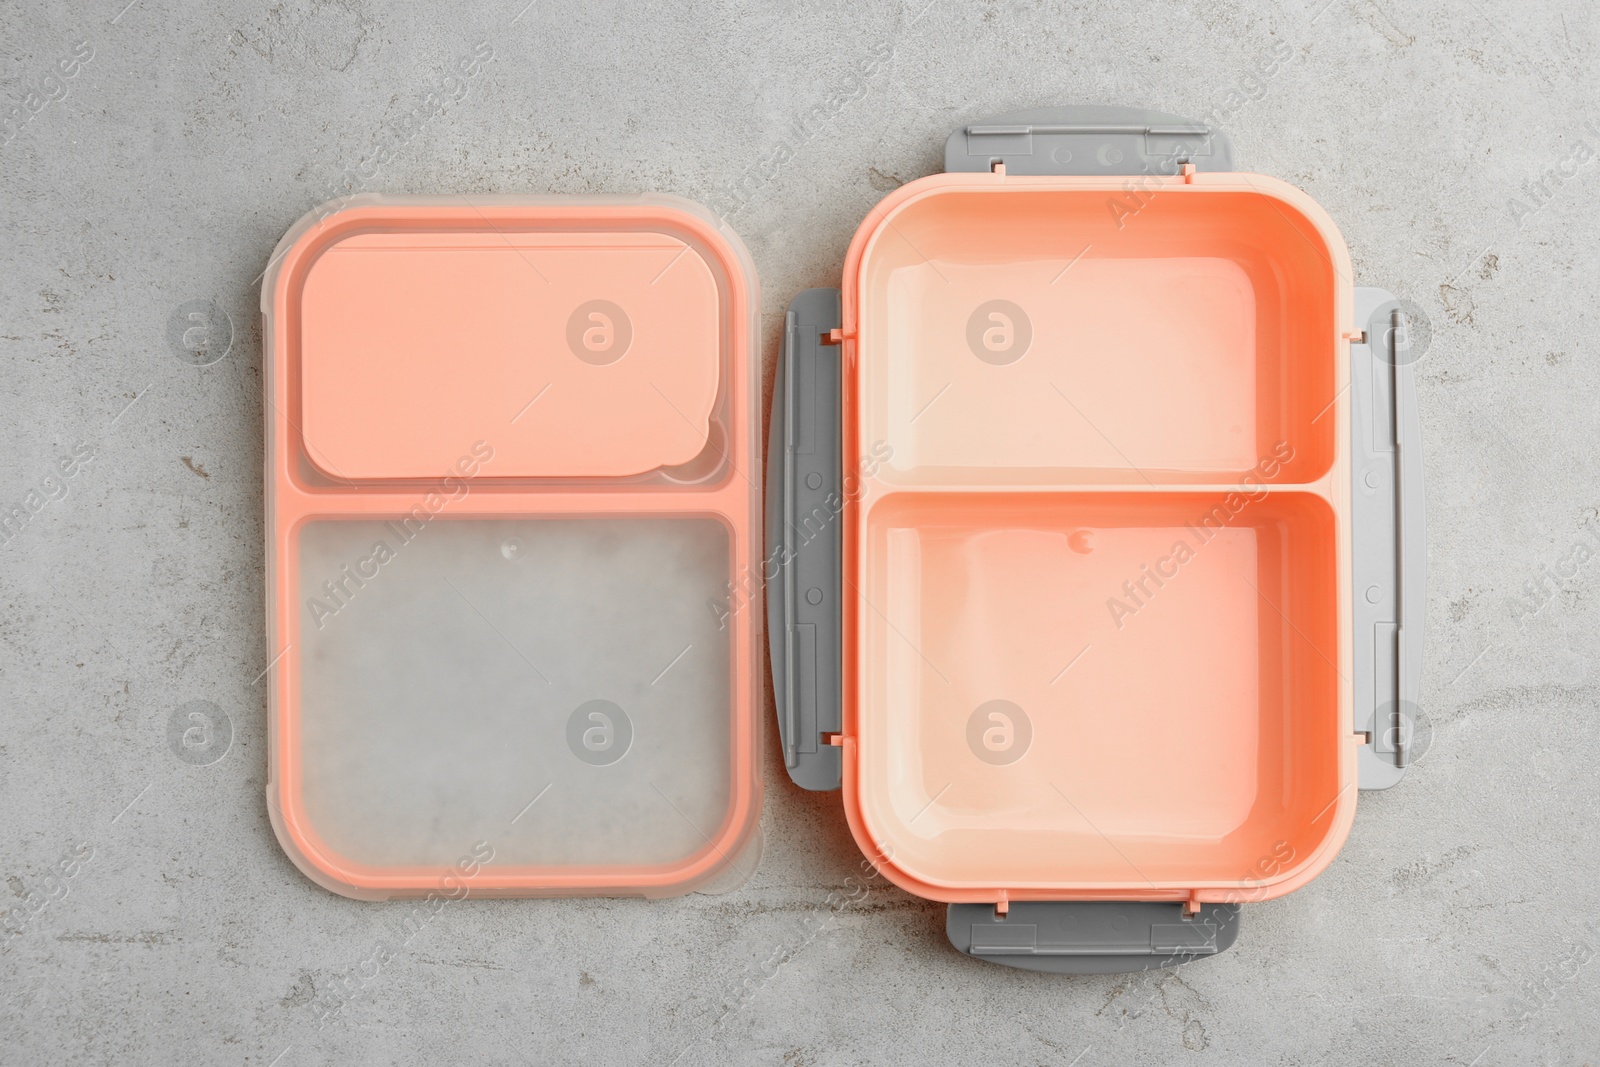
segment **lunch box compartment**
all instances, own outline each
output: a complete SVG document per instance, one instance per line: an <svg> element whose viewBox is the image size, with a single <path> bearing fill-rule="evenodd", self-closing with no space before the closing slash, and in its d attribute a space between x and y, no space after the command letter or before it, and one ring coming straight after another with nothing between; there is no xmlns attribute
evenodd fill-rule
<svg viewBox="0 0 1600 1067"><path fill-rule="evenodd" d="M1247 476L1279 482L1307 482L1326 474L1334 455L1334 423L1322 417L1334 399L1333 268L1319 234L1292 206L1257 192L1184 188L1152 190L1135 216L1108 212L1125 194L1104 188L1019 188L933 188L888 210L862 254L859 351L864 436L896 445L884 476L900 484L1106 482L1139 479L1162 484L1227 481ZM1291 456L1266 478L1256 467L1277 446Z"/></svg>
<svg viewBox="0 0 1600 1067"><path fill-rule="evenodd" d="M1337 676L1335 523L1326 501L1313 495L1278 490L1253 501L1216 495L1144 493L1024 494L894 493L876 504L867 519L864 597L879 610L863 612L863 698L858 721L861 812L871 838L893 852L895 866L929 883L948 886L1023 885L1068 891L1145 884L1161 888L1237 884L1280 842L1296 856L1309 857L1330 827L1319 815L1338 788L1337 746L1341 733Z"/></svg>

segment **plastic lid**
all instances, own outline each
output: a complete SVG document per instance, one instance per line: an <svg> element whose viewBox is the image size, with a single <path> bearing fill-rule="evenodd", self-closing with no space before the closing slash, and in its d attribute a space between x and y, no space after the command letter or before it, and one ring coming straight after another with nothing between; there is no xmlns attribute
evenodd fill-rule
<svg viewBox="0 0 1600 1067"><path fill-rule="evenodd" d="M282 845L305 873L349 896L625 894L659 896L735 884L751 871L758 830L759 613L738 594L757 570L759 493L753 481L755 276L738 239L700 208L668 197L495 201L366 199L301 222L282 243L263 292L271 373L267 460L272 700L271 814Z"/></svg>

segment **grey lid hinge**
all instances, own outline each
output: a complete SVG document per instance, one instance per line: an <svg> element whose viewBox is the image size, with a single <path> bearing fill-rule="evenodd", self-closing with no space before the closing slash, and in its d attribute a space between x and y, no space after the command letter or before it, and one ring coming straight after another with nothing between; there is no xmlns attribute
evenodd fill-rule
<svg viewBox="0 0 1600 1067"><path fill-rule="evenodd" d="M1426 544L1419 415L1415 395L1411 340L1404 310L1395 296L1381 289L1360 287L1355 290L1356 329L1350 332L1352 574L1354 614L1354 733L1367 736L1358 749L1358 786L1364 789L1387 789L1402 779L1416 752L1425 588Z"/></svg>
<svg viewBox="0 0 1600 1067"><path fill-rule="evenodd" d="M840 401L842 321L839 290L811 289L797 295L787 311L772 402L768 447L766 516L768 635L777 715L786 768L794 783L812 790L835 790L841 785L842 749L834 742L842 727L842 618L841 614L842 434Z"/></svg>

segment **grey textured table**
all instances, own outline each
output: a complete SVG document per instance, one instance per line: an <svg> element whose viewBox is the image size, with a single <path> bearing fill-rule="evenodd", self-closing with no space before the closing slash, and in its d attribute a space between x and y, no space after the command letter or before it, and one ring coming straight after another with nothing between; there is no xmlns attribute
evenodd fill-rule
<svg viewBox="0 0 1600 1067"><path fill-rule="evenodd" d="M512 0L448 14L428 3L33 3L0 9L0 138L0 505L25 512L0 547L0 897L13 909L0 948L0 1059L7 1063L769 1062L774 1063L1582 1063L1600 1047L1600 929L1595 918L1597 689L1600 370L1587 331L1600 328L1595 14L1578 5L1349 0L1186 5L907 4L651 7ZM1426 312L1432 335L1418 378L1426 440L1431 563L1424 707L1432 746L1406 783L1361 801L1352 837L1330 869L1302 892L1248 909L1240 945L1212 961L1132 978L1052 978L973 963L945 944L942 909L876 883L865 899L834 906L859 859L835 797L804 794L787 783L768 732L765 859L740 891L675 900L471 901L450 906L381 967L365 963L400 925L399 908L340 899L305 880L279 850L266 818L259 277L275 241L298 216L343 191L579 193L661 189L722 206L752 249L762 277L768 383L785 301L799 288L836 283L850 233L887 189L939 168L944 134L963 121L1018 107L1075 101L1137 105L1217 121L1234 136L1241 166L1296 182L1327 207L1351 245L1359 281L1391 287ZM168 742L174 713L193 700L214 704L232 739L215 763L182 762ZM321 1026L314 1005L353 973L357 995ZM475 76L446 80L461 58L488 50Z"/></svg>

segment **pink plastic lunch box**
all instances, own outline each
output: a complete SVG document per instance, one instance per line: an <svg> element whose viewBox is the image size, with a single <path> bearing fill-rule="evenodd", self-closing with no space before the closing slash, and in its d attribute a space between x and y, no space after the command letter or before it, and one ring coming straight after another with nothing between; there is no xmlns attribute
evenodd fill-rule
<svg viewBox="0 0 1600 1067"><path fill-rule="evenodd" d="M1391 786L1404 770L1420 653L1423 542L1417 420L1397 301L1353 285L1348 251L1331 219L1306 194L1276 179L1233 171L1228 141L1206 125L1122 108L1024 111L964 127L946 145L946 173L906 183L873 208L850 243L840 290L809 290L790 307L769 442L768 554L781 574L769 593L770 648L787 767L800 785L841 791L856 843L897 886L948 905L948 937L971 956L1027 968L1071 972L1133 970L1214 954L1236 938L1240 904L1303 887L1333 860L1353 822L1358 788Z"/></svg>

